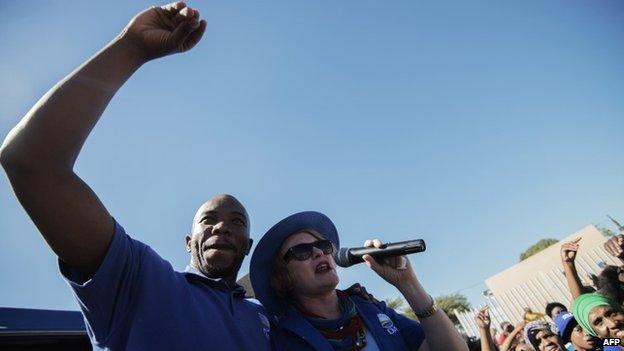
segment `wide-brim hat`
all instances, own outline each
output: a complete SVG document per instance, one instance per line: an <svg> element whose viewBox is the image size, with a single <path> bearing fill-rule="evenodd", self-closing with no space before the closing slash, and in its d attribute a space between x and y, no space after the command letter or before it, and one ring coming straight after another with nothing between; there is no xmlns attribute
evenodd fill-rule
<svg viewBox="0 0 624 351"><path fill-rule="evenodd" d="M338 234L334 223L325 215L319 212L311 211L306 211L293 214L283 219L268 230L258 243L251 258L250 267L250 278L255 296L264 306L267 310L273 314L278 315L284 312L288 304L278 297L271 285L271 276L273 272L273 263L275 255L278 251L285 239L297 232L307 229L316 231L332 242L337 250L340 247Z"/></svg>

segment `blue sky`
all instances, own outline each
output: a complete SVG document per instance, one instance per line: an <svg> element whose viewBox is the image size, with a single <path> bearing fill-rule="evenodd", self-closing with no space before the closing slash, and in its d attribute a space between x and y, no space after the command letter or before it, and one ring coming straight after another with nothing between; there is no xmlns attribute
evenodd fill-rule
<svg viewBox="0 0 624 351"><path fill-rule="evenodd" d="M93 187L113 215L132 236L147 243L180 270L189 260L183 244L196 207L216 193L232 193L246 205L252 218L252 233L257 240L276 221L299 210L320 210L336 222L344 246L358 246L373 236L390 242L424 237L428 251L410 258L424 286L433 296L461 291L477 304L483 280L517 262L520 253L542 237L560 238L591 223L607 225L605 213L624 219L624 165L621 157L624 146L624 4L619 1L417 1L200 1L190 2L210 22L203 41L191 52L148 63L119 91L86 144L77 163L77 172ZM134 14L153 3L142 1L70 2L48 1L1 2L0 41L0 134L5 135L46 90L112 39ZM77 309L69 289L60 278L54 256L14 197L5 176L0 182L0 305L38 308ZM341 270L341 287L359 281L380 298L397 296L398 292L362 266ZM249 271L245 261L241 274Z"/></svg>

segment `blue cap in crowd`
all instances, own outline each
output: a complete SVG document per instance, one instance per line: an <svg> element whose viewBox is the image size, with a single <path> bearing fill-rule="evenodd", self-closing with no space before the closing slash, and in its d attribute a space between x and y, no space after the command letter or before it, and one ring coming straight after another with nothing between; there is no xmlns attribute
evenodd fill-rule
<svg viewBox="0 0 624 351"><path fill-rule="evenodd" d="M562 311L553 318L558 330L558 333L562 340L566 343L570 341L571 335L574 328L578 323L575 319L572 313L568 311Z"/></svg>

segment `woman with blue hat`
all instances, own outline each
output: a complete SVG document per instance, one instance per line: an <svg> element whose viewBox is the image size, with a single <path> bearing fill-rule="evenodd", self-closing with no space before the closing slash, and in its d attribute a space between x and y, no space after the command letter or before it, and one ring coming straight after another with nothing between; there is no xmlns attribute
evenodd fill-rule
<svg viewBox="0 0 624 351"><path fill-rule="evenodd" d="M437 309L435 302L425 291L416 277L406 257L402 256L379 261L368 255L362 256L366 264L388 282L398 288L419 318L420 322L405 317L376 300L357 284L344 291L335 289L339 282L333 254L339 247L339 238L335 226L328 217L318 212L309 211L294 214L274 225L261 239L251 259L250 279L256 296L271 313L277 317L276 325L272 327L272 342L276 350L371 350L421 350L468 351L467 345L443 311ZM382 247L380 240L367 240L365 246Z"/></svg>

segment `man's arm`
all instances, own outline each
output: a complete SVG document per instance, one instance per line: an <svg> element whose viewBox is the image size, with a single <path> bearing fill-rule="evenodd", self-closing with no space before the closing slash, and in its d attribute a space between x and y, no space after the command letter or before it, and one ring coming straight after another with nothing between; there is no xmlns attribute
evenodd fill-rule
<svg viewBox="0 0 624 351"><path fill-rule="evenodd" d="M129 77L146 61L169 54L189 50L200 40L206 26L206 21L199 21L199 13L189 8L182 2L160 7L153 7L137 15L119 36L84 64L58 83L39 100L7 136L0 150L0 161L8 176L16 196L48 243L61 260L74 267L87 276L91 276L98 268L105 254L114 232L112 218L95 193L72 170L84 142L113 96Z"/></svg>
<svg viewBox="0 0 624 351"><path fill-rule="evenodd" d="M575 266L575 260L577 252L579 248L578 242L582 239L580 237L574 240L563 244L560 251L561 255L562 263L569 288L572 295L573 299L575 299L583 293L583 286Z"/></svg>

